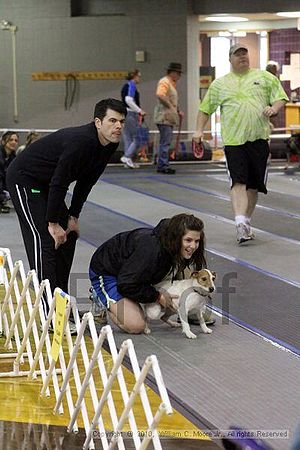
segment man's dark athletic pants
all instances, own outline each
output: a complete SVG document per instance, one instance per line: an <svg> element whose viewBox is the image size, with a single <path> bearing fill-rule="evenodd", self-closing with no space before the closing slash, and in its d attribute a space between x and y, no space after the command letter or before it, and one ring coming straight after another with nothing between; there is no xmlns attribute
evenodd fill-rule
<svg viewBox="0 0 300 450"><path fill-rule="evenodd" d="M46 279L49 280L52 292L57 287L61 288L64 292L68 292L68 281L75 250L77 235L75 232L70 232L67 237L67 241L56 250L54 240L48 230L48 223L46 219L47 202L48 192L42 189L25 187L8 180L8 187L19 221L27 255L29 263L30 269L35 269L38 275L39 281ZM63 229L67 229L68 217L68 210L65 204L59 222ZM43 306L45 314L47 314L49 307L44 298Z"/></svg>

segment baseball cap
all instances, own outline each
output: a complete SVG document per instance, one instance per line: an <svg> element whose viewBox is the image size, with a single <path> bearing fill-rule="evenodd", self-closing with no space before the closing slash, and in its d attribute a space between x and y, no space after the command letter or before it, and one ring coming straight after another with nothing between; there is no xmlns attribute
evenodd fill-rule
<svg viewBox="0 0 300 450"><path fill-rule="evenodd" d="M231 55L233 54L240 49L246 49L244 50L248 51L248 49L245 45L237 43L237 44L232 45L230 48L229 53L229 57L233 56Z"/></svg>

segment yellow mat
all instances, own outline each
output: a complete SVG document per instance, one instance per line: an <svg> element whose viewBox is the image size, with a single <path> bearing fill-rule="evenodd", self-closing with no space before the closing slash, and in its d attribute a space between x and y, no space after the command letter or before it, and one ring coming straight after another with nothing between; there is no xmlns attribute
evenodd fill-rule
<svg viewBox="0 0 300 450"><path fill-rule="evenodd" d="M52 396L43 398L39 395L43 384L39 375L36 380L30 381L25 377L13 378L0 378L0 421L11 421L27 423L51 425L67 426L70 419L66 401L63 402L64 414L58 415L53 415L53 409L55 405L55 396L51 385L50 390ZM160 436L182 438L211 440L175 409L173 414L169 416L163 416L158 428ZM146 419L140 399L135 404L133 410L137 425L140 431L146 430ZM116 380L113 386L112 394L119 418L122 413L123 402L118 383ZM161 401L158 395L146 385L147 392L153 415L154 415ZM132 373L124 367L122 368L129 395L135 383L135 379ZM105 405L102 416L106 431L113 429L108 408ZM12 370L13 360L5 359L0 359L0 372ZM103 357L108 375L113 363L110 353L102 350ZM95 369L93 373L99 399L103 387L99 375L99 371ZM90 423L94 415L91 400L87 389L86 402ZM77 361L82 381L85 374L83 362L79 357ZM74 380L70 382L74 403L77 397ZM92 342L90 338L85 337L89 355L92 351ZM83 429L83 421L80 413L78 417L78 426ZM0 352L3 353L4 338L0 338ZM130 431L129 425L125 424L124 431ZM25 363L21 370L28 370ZM63 354L67 354L66 348Z"/></svg>

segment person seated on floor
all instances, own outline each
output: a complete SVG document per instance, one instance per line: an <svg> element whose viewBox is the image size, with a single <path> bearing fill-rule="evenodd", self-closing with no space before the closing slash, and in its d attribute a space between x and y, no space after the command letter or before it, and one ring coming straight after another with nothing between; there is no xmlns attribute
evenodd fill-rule
<svg viewBox="0 0 300 450"><path fill-rule="evenodd" d="M120 233L114 236L100 246L93 255L90 263L89 274L92 286L93 301L101 307L105 314L107 310L110 318L122 331L134 334L142 333L145 328L145 319L143 310L139 303L147 303L158 302L164 307L169 307L174 310L171 295L166 292L161 293L153 286L169 276L175 279L176 275L181 275L187 267L192 267L198 270L206 266L205 251L204 252L205 240L204 225L202 220L192 215L183 213L170 218L162 219L155 228L140 228Z"/></svg>
<svg viewBox="0 0 300 450"><path fill-rule="evenodd" d="M10 207L6 204L10 198L7 188L6 183L6 174L8 167L13 159L15 158L16 154L15 152L19 141L19 137L17 133L12 131L8 131L3 134L1 138L0 157L0 213L10 213Z"/></svg>

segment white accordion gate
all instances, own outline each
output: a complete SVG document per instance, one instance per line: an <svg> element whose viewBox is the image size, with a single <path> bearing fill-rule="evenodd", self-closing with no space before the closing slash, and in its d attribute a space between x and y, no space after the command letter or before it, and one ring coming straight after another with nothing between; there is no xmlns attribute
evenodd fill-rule
<svg viewBox="0 0 300 450"><path fill-rule="evenodd" d="M35 271L30 271L26 277L22 261L18 261L13 265L9 249L0 248L0 286L4 287L4 299L0 301L0 331L6 338L4 346L6 352L0 352L0 358L14 357L13 371L9 372L2 372L0 367L0 377L26 376L31 380L41 375L43 383L41 396L50 396L53 390L56 401L54 413L64 414L63 401L65 399L70 418L68 432L78 432L77 420L81 414L86 434L83 449L94 449L96 437L101 440L102 449L125 449L124 440L124 430L128 426L136 449L145 450L151 441L155 450L161 450L161 445L157 428L163 414L172 414L172 409L156 356L152 355L148 357L140 370L132 339L125 340L118 353L110 325L103 327L98 335L92 313L85 313L81 321L74 300L57 288L52 296L48 280L44 280L39 285ZM154 377L161 400L159 407L153 414L144 382L150 370ZM130 361L134 378L134 385L130 393L124 376L122 364L126 356ZM143 430L138 429L133 408L137 399L141 403L145 419ZM108 371L102 353L105 340L107 341L112 359L112 368ZM71 310L75 319L77 335L74 343L71 335L68 321ZM117 384L122 400L122 412L118 411L112 389ZM112 430L105 426L103 416L104 407L108 411ZM47 299L50 310L45 320L43 309L42 297ZM67 301L62 314L57 312L62 297ZM63 315L63 326L57 328L56 315ZM25 357L28 365L28 370L20 371L20 365L25 363ZM80 373L79 360L83 362L84 374ZM13 340L17 351L11 353L6 353L13 348ZM87 398L89 398L91 406L87 408ZM52 332L52 346L49 332ZM61 345L64 338L64 352ZM54 340L57 346L54 352ZM71 389L73 382L76 389Z"/></svg>

